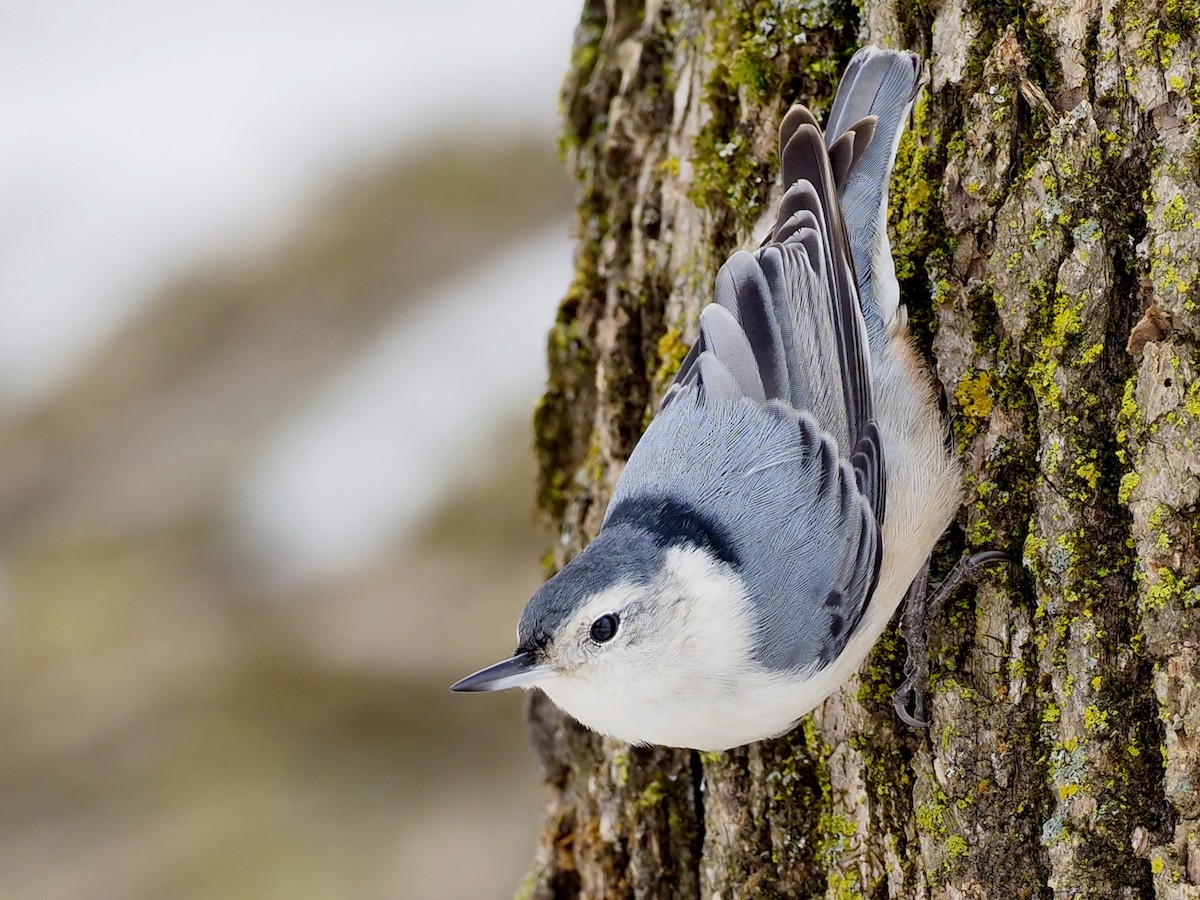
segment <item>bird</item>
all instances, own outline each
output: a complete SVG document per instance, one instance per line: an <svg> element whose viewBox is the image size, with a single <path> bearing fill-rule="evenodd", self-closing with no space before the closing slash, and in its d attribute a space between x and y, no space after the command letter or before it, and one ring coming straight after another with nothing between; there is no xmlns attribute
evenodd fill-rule
<svg viewBox="0 0 1200 900"><path fill-rule="evenodd" d="M699 335L626 464L595 539L532 596L519 619L515 654L454 684L459 693L538 687L561 709L588 728L631 744L721 751L783 734L856 673L914 583L922 586L931 552L961 504L961 477L931 372L909 335L887 232L888 185L901 137L921 85L922 61L912 52L864 47L852 57L839 84L824 131L808 107L794 104L779 124L779 157L783 192L774 223L758 248L734 252L717 273L712 299L699 314Z"/></svg>

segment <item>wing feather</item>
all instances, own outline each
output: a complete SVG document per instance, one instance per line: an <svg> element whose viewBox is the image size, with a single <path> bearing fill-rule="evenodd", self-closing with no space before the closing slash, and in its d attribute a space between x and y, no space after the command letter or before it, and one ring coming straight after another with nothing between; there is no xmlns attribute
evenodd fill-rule
<svg viewBox="0 0 1200 900"><path fill-rule="evenodd" d="M697 366L698 378L705 392L705 396L710 399L736 399L745 395L731 371L715 353L707 352L700 355Z"/></svg>
<svg viewBox="0 0 1200 900"><path fill-rule="evenodd" d="M712 348L707 357L713 357L721 363L734 379L741 394L760 403L765 402L764 385L750 337L734 315L725 306L714 303L703 309L700 325L707 347Z"/></svg>

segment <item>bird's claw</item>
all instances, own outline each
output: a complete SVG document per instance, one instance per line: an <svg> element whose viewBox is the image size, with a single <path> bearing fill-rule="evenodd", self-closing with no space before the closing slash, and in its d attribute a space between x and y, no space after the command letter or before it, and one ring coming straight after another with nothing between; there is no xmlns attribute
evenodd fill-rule
<svg viewBox="0 0 1200 900"><path fill-rule="evenodd" d="M923 689L918 688L916 677L910 676L905 681L893 694L893 704L897 717L907 726L919 729L928 729L931 723L924 719L924 706ZM911 714L908 709L910 698L914 704L914 710Z"/></svg>
<svg viewBox="0 0 1200 900"><path fill-rule="evenodd" d="M893 705L897 716L904 724L914 728L929 728L930 722L925 720L925 694L928 677L928 626L936 617L947 596L964 581L973 579L981 567L995 563L1020 564L1020 560L1006 552L992 550L961 557L952 570L931 595L926 595L928 571L927 566L915 580L909 590L902 621L901 630L908 646L908 654L904 666L905 680L893 695ZM914 710L909 712L910 701Z"/></svg>

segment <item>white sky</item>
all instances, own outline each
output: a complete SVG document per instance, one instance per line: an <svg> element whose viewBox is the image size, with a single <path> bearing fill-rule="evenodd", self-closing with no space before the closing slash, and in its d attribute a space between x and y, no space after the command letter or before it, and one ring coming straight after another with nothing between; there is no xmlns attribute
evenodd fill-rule
<svg viewBox="0 0 1200 900"><path fill-rule="evenodd" d="M280 235L300 207L358 166L421 141L454 119L469 117L501 126L555 128L557 90L568 60L579 3L562 0L454 0L438 3L403 0L0 0L0 411L38 402L146 303L166 280L202 260Z"/></svg>

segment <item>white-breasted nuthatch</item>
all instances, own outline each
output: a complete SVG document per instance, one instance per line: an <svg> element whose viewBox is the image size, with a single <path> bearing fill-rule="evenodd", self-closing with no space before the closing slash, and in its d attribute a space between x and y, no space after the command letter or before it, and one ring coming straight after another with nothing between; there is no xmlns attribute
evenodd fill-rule
<svg viewBox="0 0 1200 900"><path fill-rule="evenodd" d="M582 724L632 743L720 750L781 734L855 674L929 557L960 502L960 469L947 449L947 433L929 373L909 340L886 228L888 182L901 135L919 86L920 61L911 53L864 48L855 55L843 76L823 135L809 109L795 105L779 126L783 195L773 228L756 252L738 251L719 270L714 299L700 314L700 335L620 477L598 537L533 596L520 617L516 655L455 683L456 692L537 686Z"/></svg>

